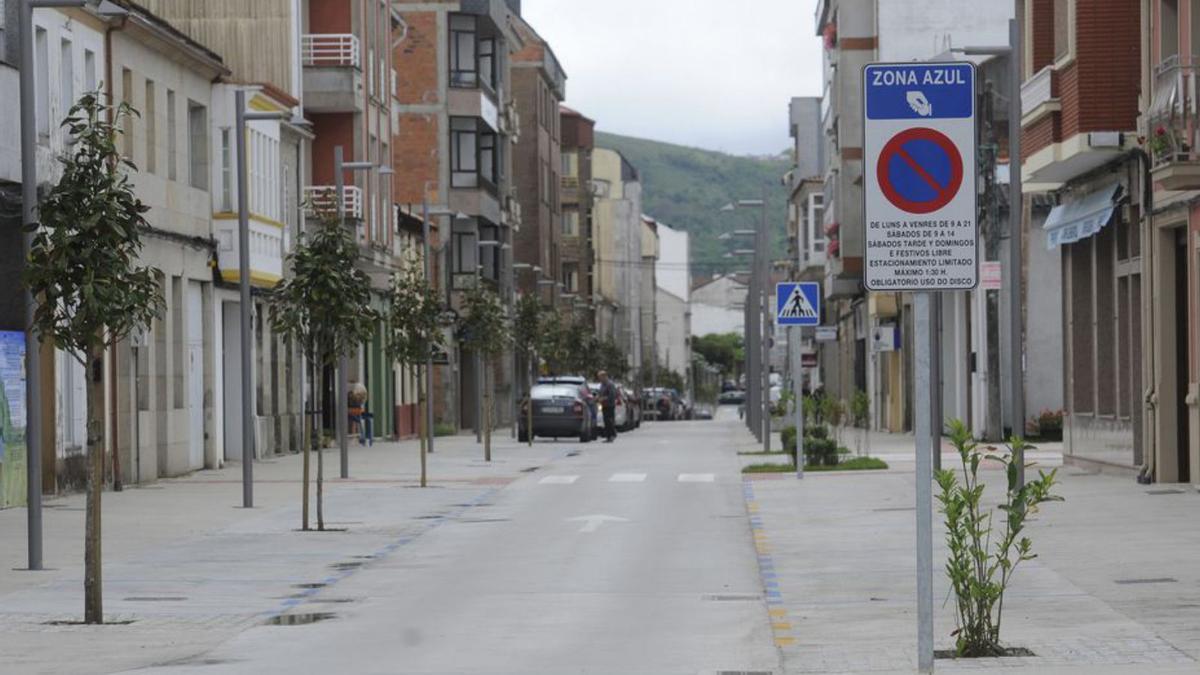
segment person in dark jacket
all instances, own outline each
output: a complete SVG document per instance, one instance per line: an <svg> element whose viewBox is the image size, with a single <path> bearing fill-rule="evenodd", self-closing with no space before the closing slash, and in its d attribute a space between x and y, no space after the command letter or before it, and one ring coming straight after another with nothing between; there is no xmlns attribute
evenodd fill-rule
<svg viewBox="0 0 1200 675"><path fill-rule="evenodd" d="M597 375L600 382L599 398L603 407L602 411L603 415L605 442L609 443L613 442L616 436L615 423L615 412L618 394L615 384L610 380L606 371L600 370Z"/></svg>

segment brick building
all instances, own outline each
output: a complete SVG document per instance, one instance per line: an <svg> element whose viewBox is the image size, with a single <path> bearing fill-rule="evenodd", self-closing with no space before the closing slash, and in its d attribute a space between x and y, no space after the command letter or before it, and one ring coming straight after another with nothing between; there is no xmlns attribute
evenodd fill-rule
<svg viewBox="0 0 1200 675"><path fill-rule="evenodd" d="M1065 413L1064 434L1068 461L1135 468L1144 461L1143 424L1143 333L1142 214L1144 209L1142 167L1137 146L1139 79L1139 6L1134 0L1038 0L1027 3L1025 77L1021 88L1023 189L1026 193L1027 283L1026 325L1057 319L1038 304L1039 299L1061 296L1062 350ZM1049 254L1059 273L1039 277L1036 265ZM1048 194L1056 205L1047 212L1029 195Z"/></svg>
<svg viewBox="0 0 1200 675"><path fill-rule="evenodd" d="M562 155L561 184L562 223L560 255L562 270L562 282L566 293L577 295L579 310L589 325L595 326L593 214L592 175L592 154L594 147L594 121L565 106L560 106Z"/></svg>
<svg viewBox="0 0 1200 675"><path fill-rule="evenodd" d="M512 188L513 138L518 132L512 84L512 55L525 44L513 28L519 20L519 3L500 0L433 1L395 0L392 4L399 18L391 40L396 72L396 145L392 148L394 197L405 222L419 222L427 206L437 243L436 282L450 304L457 307L462 291L479 282L497 289L506 303L512 299L511 234L521 221L521 207ZM455 345L448 352L449 365L436 367L433 400L436 419L464 428L474 427L478 418L479 367L474 357ZM491 380L496 385L496 423L505 425L512 417L512 363L501 358Z"/></svg>

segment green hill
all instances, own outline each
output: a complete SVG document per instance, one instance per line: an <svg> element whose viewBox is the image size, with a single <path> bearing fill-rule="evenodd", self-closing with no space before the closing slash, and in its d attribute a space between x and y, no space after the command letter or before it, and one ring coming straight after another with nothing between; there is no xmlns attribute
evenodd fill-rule
<svg viewBox="0 0 1200 675"><path fill-rule="evenodd" d="M735 248L750 247L747 239L718 240L717 236L723 232L758 224L758 210L742 209L735 213L720 212L722 206L738 199L758 198L766 186L769 222L776 244L773 248L775 258L786 258L786 191L780 180L792 165L791 158L783 154L773 158L747 157L607 133L597 132L595 146L620 151L639 170L643 188L643 212L675 228L691 233L693 274L746 269L749 259L727 259L722 256Z"/></svg>

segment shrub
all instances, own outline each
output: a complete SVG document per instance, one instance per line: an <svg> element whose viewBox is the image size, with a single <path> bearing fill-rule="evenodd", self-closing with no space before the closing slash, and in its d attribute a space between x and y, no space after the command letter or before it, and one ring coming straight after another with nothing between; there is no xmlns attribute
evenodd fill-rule
<svg viewBox="0 0 1200 675"><path fill-rule="evenodd" d="M796 436L797 434L795 425L784 426L781 432L781 439L784 451L792 455L794 460L796 452Z"/></svg>
<svg viewBox="0 0 1200 675"><path fill-rule="evenodd" d="M828 439L829 435L828 428L823 425L818 424L810 427L806 427L805 432L806 438L823 439Z"/></svg>
<svg viewBox="0 0 1200 675"><path fill-rule="evenodd" d="M838 461L838 446L834 440L822 438L812 438L810 437L805 439L805 460L807 464L822 464L828 466L836 465Z"/></svg>
<svg viewBox="0 0 1200 675"><path fill-rule="evenodd" d="M1022 534L1027 517L1038 510L1040 503L1062 500L1050 492L1056 481L1056 471L1040 472L1038 477L1018 486L1018 470L1024 461L1025 442L1015 437L1009 440L1010 454L983 454L965 426L959 419L949 423L949 436L960 458L963 482L960 486L956 470L938 470L936 480L942 492L936 497L940 503L939 511L944 515L948 553L946 569L956 601L956 654L961 657L987 657L1004 655L1000 634L1004 594L1019 563L1037 557L1031 552L1032 542ZM979 465L986 459L1002 463L1007 479L1007 489L998 510L1003 520L1003 527L993 527L992 513L981 507L984 489L978 475Z"/></svg>
<svg viewBox="0 0 1200 675"><path fill-rule="evenodd" d="M434 424L434 433L435 437L453 436L457 434L457 430L453 424L440 422Z"/></svg>
<svg viewBox="0 0 1200 675"><path fill-rule="evenodd" d="M849 409L852 425L861 428L865 428L868 422L870 401L868 396L865 391L860 390L856 390L852 395L850 402Z"/></svg>
<svg viewBox="0 0 1200 675"><path fill-rule="evenodd" d="M1042 410L1034 419L1028 422L1026 427L1028 435L1049 441L1062 441L1064 410Z"/></svg>

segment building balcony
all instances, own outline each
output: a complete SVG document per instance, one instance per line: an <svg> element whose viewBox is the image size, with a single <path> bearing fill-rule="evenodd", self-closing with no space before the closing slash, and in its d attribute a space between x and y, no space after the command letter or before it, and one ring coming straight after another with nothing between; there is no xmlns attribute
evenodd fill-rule
<svg viewBox="0 0 1200 675"><path fill-rule="evenodd" d="M1196 151L1197 130L1200 126L1200 113L1197 106L1197 71L1200 65L1180 65L1178 58L1171 58L1155 69L1155 85L1151 103L1145 115L1147 146L1152 158L1152 180L1166 190L1183 190L1200 189L1200 156Z"/></svg>
<svg viewBox="0 0 1200 675"><path fill-rule="evenodd" d="M282 278L284 253L284 224L251 215L249 223L249 267L251 284L263 288L273 288ZM228 283L240 283L240 254L238 230L239 224L237 217L230 214L214 218L213 229L217 247L217 266L221 278Z"/></svg>
<svg viewBox="0 0 1200 675"><path fill-rule="evenodd" d="M305 34L301 41L302 52L301 56L304 67L304 101L306 110L318 113L359 112L363 110L364 89L361 65L361 47L358 37L352 34Z"/></svg>
<svg viewBox="0 0 1200 675"><path fill-rule="evenodd" d="M335 197L336 193L336 186L308 186L304 188L304 198L308 205L307 212L309 216L314 216L318 213L333 212L337 206ZM346 217L358 220L363 220L363 190L356 186L345 186L343 191Z"/></svg>
<svg viewBox="0 0 1200 675"><path fill-rule="evenodd" d="M1028 126L1047 114L1052 114L1061 111L1061 105L1058 98L1056 73L1052 65L1044 68L1024 82L1021 87L1021 101L1022 127Z"/></svg>

